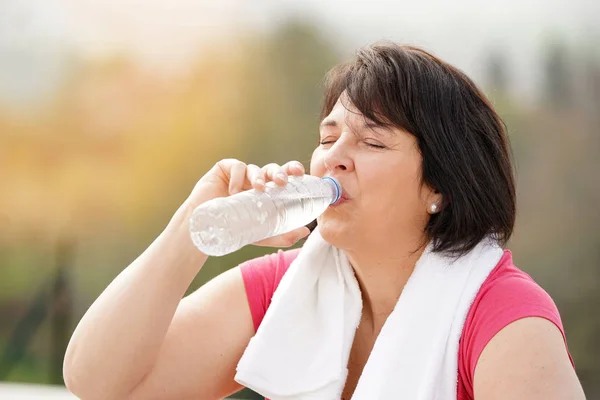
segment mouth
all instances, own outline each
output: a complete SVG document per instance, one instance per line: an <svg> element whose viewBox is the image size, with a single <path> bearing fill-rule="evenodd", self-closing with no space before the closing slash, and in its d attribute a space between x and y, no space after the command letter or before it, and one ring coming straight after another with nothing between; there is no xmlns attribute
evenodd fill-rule
<svg viewBox="0 0 600 400"><path fill-rule="evenodd" d="M342 195L335 203L331 204L331 207L334 207L345 203L349 201L350 199L346 196L342 194Z"/></svg>

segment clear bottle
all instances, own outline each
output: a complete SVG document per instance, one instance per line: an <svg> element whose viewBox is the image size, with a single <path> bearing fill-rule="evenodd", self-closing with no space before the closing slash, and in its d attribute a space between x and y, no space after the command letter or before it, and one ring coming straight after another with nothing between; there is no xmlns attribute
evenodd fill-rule
<svg viewBox="0 0 600 400"><path fill-rule="evenodd" d="M309 223L325 211L329 205L339 200L342 190L338 181L330 177L319 178L311 175L305 175L300 177L289 176L286 186L278 186L273 182L267 182L264 193L253 189L227 197L213 199L202 204L195 209L189 221L190 234L195 245L205 254L213 256L221 256L235 251L249 244L296 229Z"/></svg>

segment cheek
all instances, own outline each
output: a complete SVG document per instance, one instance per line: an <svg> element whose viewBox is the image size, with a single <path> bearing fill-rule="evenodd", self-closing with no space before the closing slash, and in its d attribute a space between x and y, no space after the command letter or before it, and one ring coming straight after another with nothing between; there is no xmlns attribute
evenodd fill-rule
<svg viewBox="0 0 600 400"><path fill-rule="evenodd" d="M382 210L382 209L394 214L403 213L412 213L421 202L420 179L419 175L420 171L416 163L380 163L388 166L385 168L371 169L368 176L364 177L369 184L365 185L368 187L364 194L370 205L375 209Z"/></svg>

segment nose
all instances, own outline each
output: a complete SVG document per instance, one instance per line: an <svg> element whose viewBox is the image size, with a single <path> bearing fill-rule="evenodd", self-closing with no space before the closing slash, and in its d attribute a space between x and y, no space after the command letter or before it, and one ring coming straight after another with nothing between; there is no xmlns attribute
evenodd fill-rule
<svg viewBox="0 0 600 400"><path fill-rule="evenodd" d="M346 172L354 170L354 164L349 152L348 146L343 137L337 140L327 151L323 159L324 164L327 170L331 173L343 171Z"/></svg>

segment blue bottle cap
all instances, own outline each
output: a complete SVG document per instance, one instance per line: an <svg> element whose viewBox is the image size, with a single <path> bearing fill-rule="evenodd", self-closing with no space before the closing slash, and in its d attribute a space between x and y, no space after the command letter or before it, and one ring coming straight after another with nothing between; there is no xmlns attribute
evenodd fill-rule
<svg viewBox="0 0 600 400"><path fill-rule="evenodd" d="M340 184L335 178L330 177L326 176L328 177L323 177L322 179L327 181L331 181L336 190L336 194L334 198L329 204L333 204L339 200L341 196L342 192L342 188Z"/></svg>

